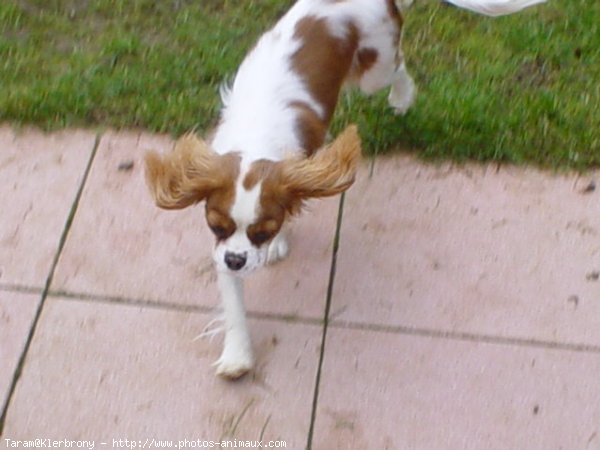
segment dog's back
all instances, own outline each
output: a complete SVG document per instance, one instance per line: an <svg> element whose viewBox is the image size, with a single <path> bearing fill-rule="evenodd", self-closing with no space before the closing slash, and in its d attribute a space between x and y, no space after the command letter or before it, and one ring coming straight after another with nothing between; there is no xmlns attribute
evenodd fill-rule
<svg viewBox="0 0 600 450"><path fill-rule="evenodd" d="M302 149L309 155L322 145L342 86L346 82L355 83L368 94L391 84L398 61L398 44L401 26L401 16L393 0L300 0L273 28L263 35L240 66L232 86L224 91L222 120L213 142L214 149L221 154L235 149L252 154L254 158L281 159L284 153L294 149Z"/></svg>

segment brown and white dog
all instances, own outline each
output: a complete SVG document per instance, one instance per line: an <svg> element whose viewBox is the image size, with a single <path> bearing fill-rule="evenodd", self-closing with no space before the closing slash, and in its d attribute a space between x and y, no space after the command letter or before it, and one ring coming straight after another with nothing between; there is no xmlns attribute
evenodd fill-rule
<svg viewBox="0 0 600 450"><path fill-rule="evenodd" d="M241 376L253 367L253 358L243 303L243 276L287 256L288 246L282 228L289 217L298 213L304 200L335 195L349 188L353 182L361 151L360 140L355 126L350 126L330 144L325 145L326 135L342 86L348 84L357 86L368 95L391 85L389 103L398 113L404 113L415 99L415 85L406 70L400 46L402 20L400 0L299 0L274 27L263 35L241 64L232 85L221 89L223 108L220 121L212 140L208 143L191 134L179 139L172 152L162 157L154 153L146 155L146 178L157 205L166 209L180 209L204 201L208 225L216 237L214 257L224 312L225 339L222 355L216 363L218 374L232 378ZM452 2L485 13L510 12L543 0L452 0Z"/></svg>

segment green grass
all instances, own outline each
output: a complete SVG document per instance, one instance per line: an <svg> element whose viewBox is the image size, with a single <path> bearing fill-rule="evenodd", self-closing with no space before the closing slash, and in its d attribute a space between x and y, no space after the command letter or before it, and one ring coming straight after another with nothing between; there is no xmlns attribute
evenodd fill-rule
<svg viewBox="0 0 600 450"><path fill-rule="evenodd" d="M354 92L341 99L333 130L350 121L359 122L367 153L385 153L409 148L430 159L490 160L582 169L600 165L600 2L595 0L555 0L517 15L495 19L486 18L432 1L418 0L408 14L404 45L409 67L420 89L417 103L405 117L394 116L386 105L385 92L368 99ZM219 109L218 84L232 74L260 33L270 26L293 2L281 0L233 1L223 0L1 0L0 5L0 120L21 124L35 124L47 129L75 126L137 127L176 135L192 128L206 129L215 124Z"/></svg>

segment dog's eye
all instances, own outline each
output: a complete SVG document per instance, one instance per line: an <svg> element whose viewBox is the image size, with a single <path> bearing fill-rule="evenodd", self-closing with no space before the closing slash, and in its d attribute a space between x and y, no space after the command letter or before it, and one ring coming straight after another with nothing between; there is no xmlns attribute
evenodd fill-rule
<svg viewBox="0 0 600 450"><path fill-rule="evenodd" d="M207 223L212 232L218 240L224 240L230 237L236 230L236 226L234 222L227 216L213 209L207 209L206 217Z"/></svg>
<svg viewBox="0 0 600 450"><path fill-rule="evenodd" d="M211 230L217 238L221 240L224 239L228 238L231 234L227 229L221 226L211 226L210 228Z"/></svg>
<svg viewBox="0 0 600 450"><path fill-rule="evenodd" d="M263 244L272 238L273 234L265 231L260 231L249 236L249 238L253 244L259 246Z"/></svg>

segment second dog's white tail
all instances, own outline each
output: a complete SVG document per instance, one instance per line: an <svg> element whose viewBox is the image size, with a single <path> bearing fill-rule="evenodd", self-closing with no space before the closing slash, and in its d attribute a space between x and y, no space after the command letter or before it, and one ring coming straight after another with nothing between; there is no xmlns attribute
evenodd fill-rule
<svg viewBox="0 0 600 450"><path fill-rule="evenodd" d="M463 8L471 10L489 16L499 16L514 13L533 5L545 2L547 0L444 0L447 2Z"/></svg>

